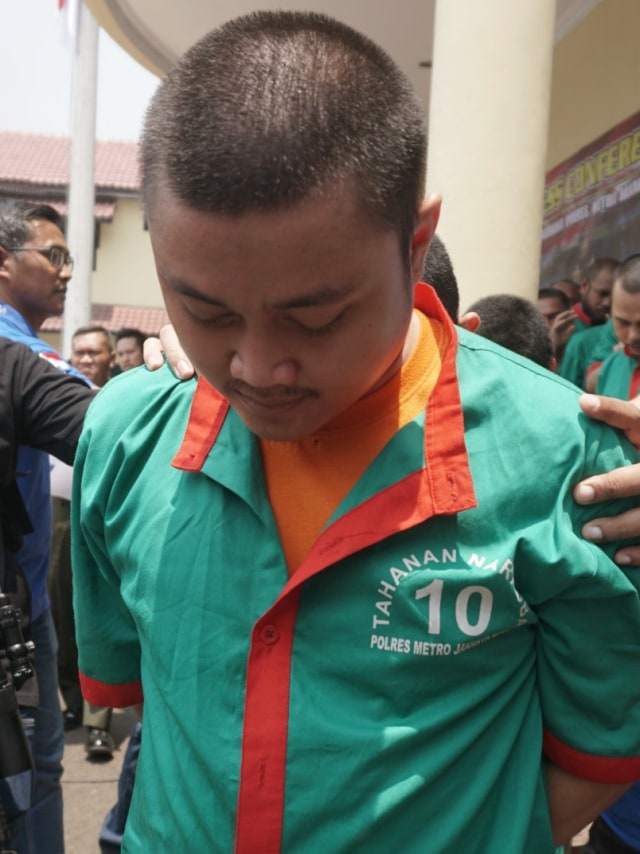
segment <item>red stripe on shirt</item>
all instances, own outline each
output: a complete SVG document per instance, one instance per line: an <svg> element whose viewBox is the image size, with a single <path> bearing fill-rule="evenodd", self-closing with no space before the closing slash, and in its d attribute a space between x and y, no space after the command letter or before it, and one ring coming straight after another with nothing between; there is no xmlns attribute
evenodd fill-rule
<svg viewBox="0 0 640 854"><path fill-rule="evenodd" d="M638 395L640 388L640 365L637 365L633 371L629 388L629 398L630 400L634 398Z"/></svg>
<svg viewBox="0 0 640 854"><path fill-rule="evenodd" d="M562 742L551 733L545 729L543 743L543 753L554 763L566 771L578 777L598 783L609 784L622 784L634 782L640 778L640 756L612 758L583 753L572 748Z"/></svg>
<svg viewBox="0 0 640 854"><path fill-rule="evenodd" d="M114 708L121 708L143 703L143 698L142 686L140 681L117 684L110 684L99 681L80 673L79 678L83 697L89 702L96 706Z"/></svg>
<svg viewBox="0 0 640 854"><path fill-rule="evenodd" d="M240 785L236 824L236 854L279 854L281 850L285 787L291 659L296 619L301 590L297 590L280 601L254 625L247 668Z"/></svg>

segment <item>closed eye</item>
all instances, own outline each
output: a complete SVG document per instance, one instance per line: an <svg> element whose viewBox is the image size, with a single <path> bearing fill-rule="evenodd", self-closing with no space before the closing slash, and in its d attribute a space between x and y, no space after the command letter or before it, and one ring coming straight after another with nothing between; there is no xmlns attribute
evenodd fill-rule
<svg viewBox="0 0 640 854"><path fill-rule="evenodd" d="M202 300L185 297L183 300L183 306L188 315L193 319L201 323L205 323L215 327L225 326L237 320L238 316L232 312L221 310L218 306L213 306Z"/></svg>
<svg viewBox="0 0 640 854"><path fill-rule="evenodd" d="M304 323L294 317L288 318L292 324L304 334L311 335L325 335L330 333L338 327L342 321L346 312L346 308L330 320L317 325L306 322Z"/></svg>

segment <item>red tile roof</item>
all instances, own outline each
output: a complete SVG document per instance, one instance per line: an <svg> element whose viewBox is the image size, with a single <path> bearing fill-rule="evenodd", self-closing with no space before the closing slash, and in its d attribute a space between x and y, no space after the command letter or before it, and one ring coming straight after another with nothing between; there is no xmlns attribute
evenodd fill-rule
<svg viewBox="0 0 640 854"><path fill-rule="evenodd" d="M143 332L150 335L156 335L162 326L170 322L165 310L161 308L103 304L92 304L91 324L100 325L114 332L126 327L138 328ZM45 321L41 328L41 332L59 332L62 328L62 317L51 317Z"/></svg>
<svg viewBox="0 0 640 854"><path fill-rule="evenodd" d="M52 187L64 187L68 185L71 147L69 138L0 131L0 184L13 183ZM111 191L117 194L136 194L140 186L140 177L138 161L138 143L129 142L97 141L95 171L96 193Z"/></svg>

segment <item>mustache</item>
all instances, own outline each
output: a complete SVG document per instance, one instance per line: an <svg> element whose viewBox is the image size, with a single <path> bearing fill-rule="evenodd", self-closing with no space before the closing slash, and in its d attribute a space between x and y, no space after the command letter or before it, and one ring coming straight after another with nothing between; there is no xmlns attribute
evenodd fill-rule
<svg viewBox="0 0 640 854"><path fill-rule="evenodd" d="M280 385L263 388L253 387L241 381L234 380L225 384L225 393L236 393L264 402L268 402L272 400L281 400L284 398L319 397L318 393L314 390L306 387Z"/></svg>

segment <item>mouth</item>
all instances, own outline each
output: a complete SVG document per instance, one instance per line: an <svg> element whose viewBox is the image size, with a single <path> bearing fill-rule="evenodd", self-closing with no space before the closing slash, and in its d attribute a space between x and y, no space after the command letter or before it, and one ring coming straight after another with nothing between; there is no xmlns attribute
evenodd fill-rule
<svg viewBox="0 0 640 854"><path fill-rule="evenodd" d="M258 414L284 414L289 412L294 409L311 396L309 393L301 392L297 394L291 394L271 396L261 396L244 392L234 389L232 395L242 403L242 405Z"/></svg>

